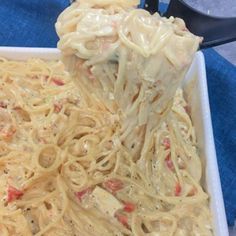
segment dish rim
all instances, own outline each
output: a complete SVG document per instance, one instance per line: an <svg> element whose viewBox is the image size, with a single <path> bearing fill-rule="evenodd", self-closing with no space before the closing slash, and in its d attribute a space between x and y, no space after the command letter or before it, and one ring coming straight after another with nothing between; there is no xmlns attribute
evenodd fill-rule
<svg viewBox="0 0 236 236"><path fill-rule="evenodd" d="M207 191L210 196L210 204L211 212L213 216L213 220L214 236L225 236L229 235L226 217L221 185L219 172L217 160L216 155L210 110L206 76L205 61L203 53L199 50L196 54L192 67L198 67L194 69L197 70L198 78L198 85L200 100L200 108L203 114L202 118L203 126L203 134L205 142L205 147L204 151L206 156L207 165L205 169L207 186ZM60 51L55 48L41 48L19 47L0 47L0 57L7 58L13 60L26 60L30 58L34 57L46 60L55 60L60 58ZM189 81L188 77L186 80ZM188 75L192 73L188 73L187 77Z"/></svg>

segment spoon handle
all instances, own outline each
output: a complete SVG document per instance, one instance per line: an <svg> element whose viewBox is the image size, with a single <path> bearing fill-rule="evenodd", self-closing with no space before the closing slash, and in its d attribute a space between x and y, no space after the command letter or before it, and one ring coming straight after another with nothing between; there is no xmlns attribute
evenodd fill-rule
<svg viewBox="0 0 236 236"><path fill-rule="evenodd" d="M231 42L236 40L236 17L232 17L226 18L210 16L199 11L198 11L187 4L182 0L171 0L166 13L163 15L167 17L173 16L182 18L185 22L187 27L191 32L204 38L203 42L200 46L200 48L206 48L215 46Z"/></svg>
<svg viewBox="0 0 236 236"><path fill-rule="evenodd" d="M148 11L152 14L156 12L158 12L159 6L159 0L145 0L145 2L144 9Z"/></svg>
<svg viewBox="0 0 236 236"><path fill-rule="evenodd" d="M224 18L210 17L204 21L206 25L204 28L204 32L202 29L202 34L204 38L203 42L200 46L200 48L205 48L212 47L223 44L235 41L236 39L236 17L228 18Z"/></svg>

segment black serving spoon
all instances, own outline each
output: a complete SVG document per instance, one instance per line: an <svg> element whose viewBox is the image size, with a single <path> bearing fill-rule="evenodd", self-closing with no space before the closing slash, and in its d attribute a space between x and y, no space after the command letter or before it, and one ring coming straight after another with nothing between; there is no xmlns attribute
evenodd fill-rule
<svg viewBox="0 0 236 236"><path fill-rule="evenodd" d="M201 43L200 48L206 48L215 46L231 42L236 40L236 17L230 17L226 18L210 16L200 12L193 8L187 4L182 0L171 0L167 10L163 15L167 17L172 16L182 18L185 22L188 29L193 33L204 38L203 42ZM144 8L152 14L158 11L159 4L159 0L146 0Z"/></svg>

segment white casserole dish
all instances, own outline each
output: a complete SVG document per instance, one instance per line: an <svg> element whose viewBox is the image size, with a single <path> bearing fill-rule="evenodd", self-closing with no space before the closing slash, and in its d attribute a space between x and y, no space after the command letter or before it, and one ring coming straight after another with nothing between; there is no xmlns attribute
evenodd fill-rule
<svg viewBox="0 0 236 236"><path fill-rule="evenodd" d="M203 56L202 52L197 52L191 67L183 83L183 87L186 98L191 108L191 115L196 131L198 142L198 146L200 151L200 155L205 166L205 174L202 183L206 190L210 196L210 206L213 218L214 234L216 236L229 236L227 225L223 199L216 156L213 136L211 119L209 105L204 56ZM29 58L35 57L48 60L58 59L60 56L59 50L46 48L26 48L4 47L0 47L0 57L16 60L25 60Z"/></svg>

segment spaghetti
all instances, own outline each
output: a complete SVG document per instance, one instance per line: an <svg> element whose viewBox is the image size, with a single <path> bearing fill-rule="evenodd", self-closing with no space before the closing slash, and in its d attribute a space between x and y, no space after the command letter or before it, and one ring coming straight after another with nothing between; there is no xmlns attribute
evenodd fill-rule
<svg viewBox="0 0 236 236"><path fill-rule="evenodd" d="M200 159L197 153L195 132L188 114L181 90L177 91L172 108L166 119L154 133L146 157L141 162L137 162L133 155L122 143L120 139L121 127L119 117L111 113L100 102L94 101L94 106L89 106L73 83L60 62L46 62L39 60L30 60L26 62L17 62L1 59L0 68L1 91L0 96L0 226L0 235L130 235L187 235L191 233L202 235L212 235L207 197L200 184L202 169Z"/></svg>
<svg viewBox="0 0 236 236"><path fill-rule="evenodd" d="M160 17L157 13L152 16L144 10L132 7L133 1L127 1L123 7L116 5L121 1L103 1L91 0L76 2L69 7L59 16L56 27L60 40L57 47L62 51L62 59L67 68L74 77L74 81L86 91L93 90L86 99L92 104L94 99L98 99L113 113L119 113L123 116L122 127L123 133L121 138L126 147L136 155L142 150L142 157L146 155L152 132L159 126L172 105L174 95L190 64L201 39L188 31L181 19L170 17L169 19ZM133 140L139 144L132 148Z"/></svg>
<svg viewBox="0 0 236 236"><path fill-rule="evenodd" d="M211 218L208 203L208 196L204 191L200 183L203 169L198 153L196 136L181 89L177 89L190 63L200 39L187 31L182 21L174 18L167 19L132 8L135 1L125 1L92 0L75 3L60 16L56 25L60 40L58 45L62 52L64 61L71 74L70 76L60 61L43 61L35 58L25 62L10 61L0 58L0 209L0 235L38 235L125 236L129 235L142 236L168 235L172 236L193 235L212 235ZM109 29L108 24L113 24Z"/></svg>

